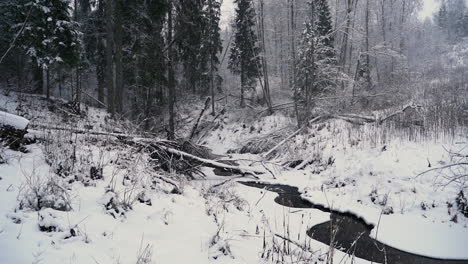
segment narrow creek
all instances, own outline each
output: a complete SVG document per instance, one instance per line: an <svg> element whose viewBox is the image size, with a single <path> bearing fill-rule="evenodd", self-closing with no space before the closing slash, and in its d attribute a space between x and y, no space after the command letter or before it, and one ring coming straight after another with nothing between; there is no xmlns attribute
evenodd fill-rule
<svg viewBox="0 0 468 264"><path fill-rule="evenodd" d="M451 260L437 259L414 254L397 249L384 244L370 237L370 233L374 226L366 224L363 219L349 213L342 213L334 211L322 206L316 205L302 199L297 187L277 184L269 184L257 182L238 182L241 184L255 188L264 189L278 194L274 201L279 204L287 207L296 208L313 208L330 213L330 221L314 226L307 231L307 235L313 239L329 245L332 230L337 230L335 236L334 242L337 249L360 258L373 262L395 264L468 264L468 260Z"/></svg>

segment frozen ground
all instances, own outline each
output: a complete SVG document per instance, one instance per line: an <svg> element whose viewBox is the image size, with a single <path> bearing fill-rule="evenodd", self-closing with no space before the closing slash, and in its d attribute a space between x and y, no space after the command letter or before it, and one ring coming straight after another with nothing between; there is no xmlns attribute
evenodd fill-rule
<svg viewBox="0 0 468 264"><path fill-rule="evenodd" d="M228 179L216 176L208 169L204 170L208 178L181 182L183 189L182 194L172 194L170 185L157 180L158 175L146 161L147 157L115 144L107 138L86 136L71 136L64 131L45 137L53 143L40 142L27 146L28 154L4 149L0 154L7 162L0 165L0 263L218 263L294 263L327 262L329 246L311 239L305 233L310 227L330 220L330 214L314 209L292 209L274 203L275 194L235 183L236 179L219 187L211 187ZM435 171L419 176L422 171L450 163L449 150L463 150L462 137L456 139L444 138L416 143L397 138L368 140L379 133L369 128L364 131L353 131L345 124L338 122L319 128L314 128L290 141L270 162L253 164L259 169L269 168L275 177L269 173L260 176L260 180L298 186L305 199L338 210L351 212L378 226L372 233L378 240L396 248L428 256L454 259L467 257L468 219L457 212L454 201L461 188L459 184L448 184L444 174ZM238 148L248 140L257 137L266 137L275 131L287 132L293 122L289 117L276 114L265 118L240 120L226 117L212 134L202 141L219 154ZM0 101L10 113L25 114L34 128L43 123L85 129L90 126L99 131L113 131L121 129L109 121L100 109L88 108L88 118L72 117L72 121L64 119L63 111L47 112L45 102L29 98L21 111L13 96L2 96ZM61 166L65 168L73 150L68 144L71 140L78 147L72 175L56 170ZM286 159L302 158L314 158L304 169L296 170L283 164ZM368 263L334 250L334 263ZM262 156L249 154L230 154L233 159L244 159L241 165L248 165ZM35 209L35 192L50 194L42 199L50 208ZM91 166L103 166L102 178L89 179ZM46 130L36 129L36 133L43 135Z"/></svg>

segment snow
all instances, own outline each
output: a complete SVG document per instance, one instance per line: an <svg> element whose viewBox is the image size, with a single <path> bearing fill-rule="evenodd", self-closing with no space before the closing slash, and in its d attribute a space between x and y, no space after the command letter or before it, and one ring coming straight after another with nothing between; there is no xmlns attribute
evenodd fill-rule
<svg viewBox="0 0 468 264"><path fill-rule="evenodd" d="M29 120L25 118L15 115L2 111L0 111L0 125L5 126L10 126L15 128L19 130L25 130L29 124Z"/></svg>
<svg viewBox="0 0 468 264"><path fill-rule="evenodd" d="M214 176L212 169L202 168L208 178L179 182L183 190L182 194L171 194L169 186L159 183L153 186L152 181L156 172L146 163L144 156L95 137L77 136L77 170L73 174L79 178L87 177L91 165L103 165L103 179L91 181L87 185L78 181L68 183L55 174L54 167L46 162L47 156L43 143L29 145L27 154L1 148L0 154L7 162L0 165L0 263L119 263L126 264L135 263L145 250L151 251L152 263L270 263L275 261L261 256L283 245L283 240L275 235L285 235L297 244L309 246L314 253L308 253L309 263L326 259L330 246L309 238L305 232L313 226L329 221L331 215L316 209L292 209L274 203L275 193L240 185L236 181L252 179L231 177L232 181L211 192L210 187L229 178ZM269 172L258 176L263 181L297 186L306 200L344 212L350 212L376 226L370 234L381 242L404 251L437 258L467 259L468 220L459 213L457 222L450 221L457 213L455 208L447 208L447 202L453 202L460 189L460 185L450 184L436 172L415 177L422 171L447 163L450 159L448 150L458 150L464 146L456 144L461 138L438 137L438 140L410 141L399 135L384 138L379 130L371 127L352 129L340 121L331 123L319 129L315 127L288 142L273 160L262 164L260 155L246 154L230 154L231 159L241 159L240 166L253 165L254 169L264 171L266 167L275 174L275 180ZM285 133L295 130L292 118L278 113L260 118L226 117L215 131L202 141L219 154L237 148L250 139L267 136L274 131ZM53 178L67 191L72 210L65 212L46 207L36 212L20 201L27 193L32 178L44 183ZM62 125L61 113L47 112L47 105L38 97L26 97L23 107L29 110L26 116L35 122L53 126ZM73 119L74 126L81 129L91 125L95 131L110 131L123 128L105 120L107 115L101 110L89 107L87 119ZM151 200L151 204L135 202L130 210L124 210L123 216L115 212L113 217L106 208L111 199L122 200L132 189L134 179L137 183L135 193L143 192L142 197ZM295 170L282 166L283 158L290 159L313 157L319 160L303 170ZM0 95L0 101L7 111L12 112L19 107L11 97ZM299 264L304 252L291 243L292 253L285 258ZM336 249L334 263L351 261L352 257ZM66 132L57 132L51 135L57 145ZM68 155L67 145L62 145L57 157ZM354 263L370 263L361 259L353 259ZM381 214L391 208L393 214ZM42 232L41 227L53 232Z"/></svg>
<svg viewBox="0 0 468 264"><path fill-rule="evenodd" d="M159 263L207 263L209 254L207 245L217 228L215 224L205 213L205 203L196 190L187 185L183 195L168 195L156 193L152 195L155 206L151 207L143 204L136 204L134 210L127 213L125 219L116 219L103 212L103 207L99 202L105 194L106 182L101 182L94 187L73 186L74 210L69 212L63 212L47 208L37 212L26 210L18 211L16 198L24 183L24 175L33 171L42 175L48 175L50 167L43 162L41 149L32 146L30 153L19 155L8 150L9 163L0 165L0 201L0 211L3 215L0 219L0 246L1 250L0 263L31 263L41 260L47 263L68 263L71 259L75 263L92 263L96 260L100 263L135 263L141 243L153 245L154 249L153 258ZM57 231L49 233L39 231L39 225L57 227ZM79 233L77 237L67 238L72 227ZM21 219L21 223L15 224L12 218ZM18 254L20 249L26 254ZM184 250L182 255L180 251L182 246Z"/></svg>
<svg viewBox="0 0 468 264"><path fill-rule="evenodd" d="M455 208L448 208L447 203L454 203L455 198L463 187L456 183L448 184L449 180L439 173L433 172L418 176L418 174L432 168L447 164L451 159L448 150L459 151L465 146L458 143L466 141L464 131L457 132L455 137L441 134L431 136L426 139L409 140L406 135L385 133L371 126L363 126L360 131L338 120L320 129L314 127L307 133L299 136L287 143L279 153L277 159L268 164L271 171L275 172L275 180L269 173L260 176L262 181L297 186L302 193L302 198L337 211L352 213L375 227L372 232L373 237L377 236L377 240L400 250L430 257L448 259L468 259L468 219L457 212ZM231 122L217 130L206 141L218 154L243 144L250 138L261 137L275 131L280 131L292 124L291 120L275 115L248 123L245 128L238 123ZM286 170L280 165L282 156L289 160L311 158L320 160L304 170ZM261 160L260 156L248 154L230 154L234 159ZM332 165L326 165L328 160L334 160ZM451 220L457 215L457 224ZM373 203L371 196L375 199Z"/></svg>
<svg viewBox="0 0 468 264"><path fill-rule="evenodd" d="M422 255L435 258L450 259L468 259L468 230L466 226L457 225L453 223L439 223L428 219L419 214L395 214L382 217L377 231L376 227L372 232L371 236L375 238L376 234L378 240L390 246L416 254Z"/></svg>
<svg viewBox="0 0 468 264"><path fill-rule="evenodd" d="M447 209L447 202L453 202L461 187L456 184L447 185L447 180L434 174L417 176L420 172L427 170L429 160L435 167L449 159L446 149L457 149L456 139L451 144L429 143L417 143L394 141L387 144L385 150L381 148L334 146L333 150L329 148L322 149L322 155L326 157L331 154L335 160L334 164L319 174L313 174L309 171L299 171L293 170L281 174L277 180L266 179L270 182L277 182L297 186L303 192L302 197L310 202L324 206L340 212L348 212L362 218L369 224L376 226L372 232L373 236L377 236L377 240L401 250L429 257L449 259L468 259L468 251L466 247L468 243L468 219L458 213L458 224L451 220L456 214L456 209ZM375 191L375 202L371 202L371 195ZM382 213L390 209L394 212L388 215ZM421 208L424 203L425 209Z"/></svg>

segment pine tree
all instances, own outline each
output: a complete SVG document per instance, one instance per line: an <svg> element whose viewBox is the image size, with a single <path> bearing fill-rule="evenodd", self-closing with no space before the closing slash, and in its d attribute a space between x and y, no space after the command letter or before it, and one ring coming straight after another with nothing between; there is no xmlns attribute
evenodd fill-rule
<svg viewBox="0 0 468 264"><path fill-rule="evenodd" d="M255 11L252 5L252 0L235 0L234 2L237 4L235 21L233 27L235 31L230 53L228 68L235 74L239 74L241 78L241 107L245 107L244 94L245 89L250 86L251 88L256 82L256 78L261 74L259 54L258 38L254 30L255 26Z"/></svg>

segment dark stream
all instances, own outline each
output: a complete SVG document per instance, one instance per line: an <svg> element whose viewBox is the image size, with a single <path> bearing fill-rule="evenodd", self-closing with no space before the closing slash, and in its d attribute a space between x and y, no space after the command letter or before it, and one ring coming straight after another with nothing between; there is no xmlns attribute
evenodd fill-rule
<svg viewBox="0 0 468 264"><path fill-rule="evenodd" d="M296 208L314 208L322 211L331 213L330 221L315 226L307 231L307 235L313 239L329 245L331 236L331 230L337 230L335 236L335 248L347 253L366 260L380 263L397 264L443 264L445 263L450 264L461 263L468 264L468 260L448 260L431 258L418 255L399 250L381 243L371 238L369 235L374 226L366 224L364 220L352 214L333 211L328 208L322 206L316 205L302 199L297 187L277 184L267 184L255 182L239 182L242 184L248 186L267 190L278 194L274 202L287 207ZM425 238L421 238L422 244Z"/></svg>

